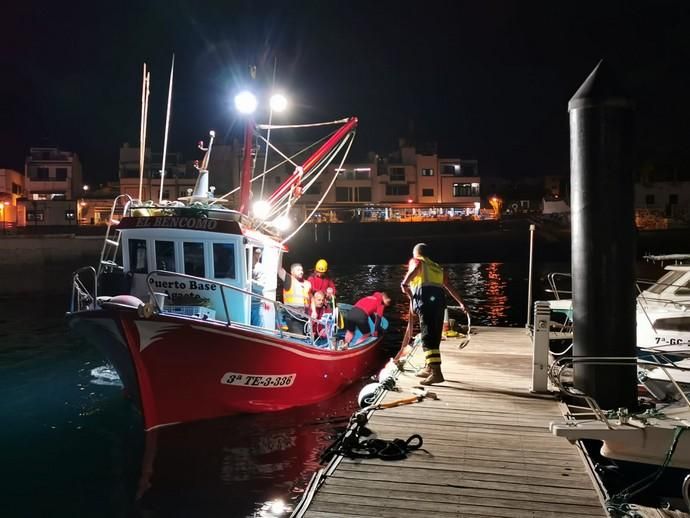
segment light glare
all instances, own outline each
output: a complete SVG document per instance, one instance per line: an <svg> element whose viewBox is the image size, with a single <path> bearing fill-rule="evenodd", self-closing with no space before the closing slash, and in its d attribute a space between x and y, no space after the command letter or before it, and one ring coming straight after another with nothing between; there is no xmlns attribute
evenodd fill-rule
<svg viewBox="0 0 690 518"><path fill-rule="evenodd" d="M274 222L275 227L280 231L284 231L290 228L291 224L290 219L286 216L282 216L278 217Z"/></svg>
<svg viewBox="0 0 690 518"><path fill-rule="evenodd" d="M256 109L258 103L256 98L251 92L247 91L243 91L235 97L235 105L237 109L240 113L247 114L253 113Z"/></svg>
<svg viewBox="0 0 690 518"><path fill-rule="evenodd" d="M284 95L280 94L273 94L270 99L270 106L272 110L276 112L280 112L284 111L287 107L288 103L287 99Z"/></svg>
<svg viewBox="0 0 690 518"><path fill-rule="evenodd" d="M267 201L263 200L259 200L253 204L252 208L254 217L263 220L267 218L270 212L270 205Z"/></svg>

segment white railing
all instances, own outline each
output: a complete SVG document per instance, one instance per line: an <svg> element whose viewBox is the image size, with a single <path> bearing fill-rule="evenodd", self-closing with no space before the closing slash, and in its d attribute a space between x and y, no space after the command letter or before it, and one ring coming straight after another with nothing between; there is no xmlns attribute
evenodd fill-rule
<svg viewBox="0 0 690 518"><path fill-rule="evenodd" d="M152 286L152 276L171 277L181 278L214 285L219 288L225 319L218 321L223 322L228 326L237 325L247 326L254 329L258 329L280 337L288 337L303 342L307 340L310 345L319 348L336 348L335 337L337 329L337 315L334 315L334 325L325 338L322 338L312 331L325 324L320 320L314 319L310 316L300 312L280 302L247 290L218 281L175 272L160 270L155 270L148 273L146 280L146 284L149 294L149 304L153 305L154 311L163 314L178 314L174 312L166 312L165 304L161 304L156 292ZM261 304L269 304L273 306L276 317L276 324L270 328L250 324L252 319L247 317L246 321L233 320L228 302L227 290L249 297L250 302L259 300ZM277 325L280 314L286 315L304 322L305 335L282 330Z"/></svg>
<svg viewBox="0 0 690 518"><path fill-rule="evenodd" d="M95 268L88 266L78 269L73 274L72 281L72 290L70 306L70 312L81 311L92 309L97 297L97 278ZM92 290L89 290L81 275L87 272L91 275Z"/></svg>

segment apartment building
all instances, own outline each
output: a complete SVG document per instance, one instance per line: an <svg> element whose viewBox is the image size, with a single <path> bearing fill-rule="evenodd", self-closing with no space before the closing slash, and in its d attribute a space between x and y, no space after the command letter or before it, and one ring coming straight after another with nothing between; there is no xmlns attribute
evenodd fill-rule
<svg viewBox="0 0 690 518"><path fill-rule="evenodd" d="M0 224L3 229L17 225L19 215L17 208L17 200L24 195L25 178L24 174L18 171L10 169L0 169Z"/></svg>
<svg viewBox="0 0 690 518"><path fill-rule="evenodd" d="M29 154L25 161L26 190L30 195L30 199L35 201L46 200L75 200L82 190L82 170L80 161L76 153L62 150L55 146L45 146L43 147L31 147Z"/></svg>
<svg viewBox="0 0 690 518"><path fill-rule="evenodd" d="M337 173L333 190L322 200L319 212L322 218L333 221L339 219L338 213L347 209L353 212L357 219L383 220L413 218L445 218L476 214L480 203L480 180L477 160L439 157L434 147L418 149L401 141L400 149L386 158L371 154L369 162L345 164L341 167L331 165L320 181L314 184L315 189L302 196L300 203L305 213L312 209L321 199L333 176Z"/></svg>

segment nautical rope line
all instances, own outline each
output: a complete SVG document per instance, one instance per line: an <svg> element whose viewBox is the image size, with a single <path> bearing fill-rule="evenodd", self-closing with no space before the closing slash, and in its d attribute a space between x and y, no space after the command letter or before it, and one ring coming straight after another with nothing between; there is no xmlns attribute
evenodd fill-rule
<svg viewBox="0 0 690 518"><path fill-rule="evenodd" d="M302 181L311 179L304 189L306 191L326 169L348 141L348 137L346 137L317 163L314 167L303 176ZM289 209L292 204L293 189L289 189L284 193L275 201L267 219L269 219L277 214ZM344 160L349 152L349 146L348 150L345 154L341 163L341 168ZM330 186L325 193L326 195L330 190Z"/></svg>
<svg viewBox="0 0 690 518"><path fill-rule="evenodd" d="M293 237L311 218L315 212L319 209L325 199L325 198L332 188L338 176L338 171L336 170L330 183L328 187L316 205L307 218L299 225L297 229L288 236L281 241L281 244L283 244ZM348 155L352 144L354 140L354 131L350 136L347 150L343 156L338 169L342 168L344 161ZM344 139L343 143L346 141Z"/></svg>
<svg viewBox="0 0 690 518"><path fill-rule="evenodd" d="M343 124L347 123L350 120L347 118L343 118L343 119L326 122L316 123L297 125L257 125L257 128L262 129L289 129L304 128L324 126L328 125Z"/></svg>
<svg viewBox="0 0 690 518"><path fill-rule="evenodd" d="M289 157L287 157L281 162L260 174L255 176L251 179L251 183L259 179L281 167L288 162L294 164L293 159L324 141L331 136L334 132L316 141L308 146L298 151ZM210 205L214 204L227 199L231 195L240 190L240 187L238 186L227 193L215 199ZM258 137L264 140L262 136L258 134ZM273 145L270 146L275 150Z"/></svg>
<svg viewBox="0 0 690 518"><path fill-rule="evenodd" d="M632 516L629 501L633 496L648 488L658 480L666 468L671 462L681 435L689 428L686 426L676 426L674 434L662 465L656 471L634 483L609 498L606 502L607 511L624 516Z"/></svg>

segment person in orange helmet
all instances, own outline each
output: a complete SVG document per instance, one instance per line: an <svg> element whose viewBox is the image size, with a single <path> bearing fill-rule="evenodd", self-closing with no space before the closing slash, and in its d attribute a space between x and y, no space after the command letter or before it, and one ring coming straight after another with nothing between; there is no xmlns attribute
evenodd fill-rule
<svg viewBox="0 0 690 518"><path fill-rule="evenodd" d="M327 260L319 259L315 265L314 271L307 280L311 285L311 290L312 298L314 293L320 291L324 293L326 297L326 303L332 305L335 299L336 290L335 285L331 278L327 276L328 266ZM314 319L314 308L312 303L312 316Z"/></svg>

